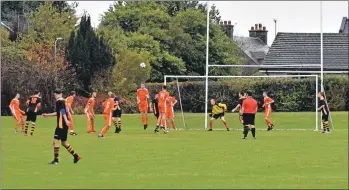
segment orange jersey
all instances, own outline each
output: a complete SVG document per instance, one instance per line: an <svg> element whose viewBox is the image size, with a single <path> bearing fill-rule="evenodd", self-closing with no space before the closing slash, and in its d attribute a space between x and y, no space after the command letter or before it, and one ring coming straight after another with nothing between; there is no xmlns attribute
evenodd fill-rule
<svg viewBox="0 0 349 190"><path fill-rule="evenodd" d="M112 114L110 113L114 110L111 110L115 107L114 106L115 103L113 98L109 98L103 103L104 107L104 114Z"/></svg>
<svg viewBox="0 0 349 190"><path fill-rule="evenodd" d="M161 91L160 91L158 95L158 104L161 105L165 105L165 104L169 97L169 93L165 90Z"/></svg>
<svg viewBox="0 0 349 190"><path fill-rule="evenodd" d="M166 106L168 110L171 109L172 111L174 103L177 101L174 97L170 96L169 95L168 102L165 104L168 106Z"/></svg>
<svg viewBox="0 0 349 190"><path fill-rule="evenodd" d="M16 114L17 113L21 113L21 111L19 105L19 100L17 99L12 99L12 101L10 103L10 108L12 112Z"/></svg>
<svg viewBox="0 0 349 190"><path fill-rule="evenodd" d="M147 89L146 88L142 89L141 88L137 90L137 97L140 102L140 104L147 104L147 100L149 96L149 93Z"/></svg>
<svg viewBox="0 0 349 190"><path fill-rule="evenodd" d="M267 97L264 98L264 105L263 105L266 111L269 110L271 110L271 105L269 105L273 102L273 98L272 100L271 98L267 96Z"/></svg>
<svg viewBox="0 0 349 190"><path fill-rule="evenodd" d="M65 101L66 105L66 108L69 109L68 105L72 106L73 102L73 96L68 96L70 97L67 97Z"/></svg>
<svg viewBox="0 0 349 190"><path fill-rule="evenodd" d="M244 113L250 113L255 114L257 111L258 105L256 100L251 97L246 98L243 102L242 107L244 109Z"/></svg>
<svg viewBox="0 0 349 190"><path fill-rule="evenodd" d="M89 98L87 104L85 108L85 112L87 112L87 111L91 113L95 112L94 111L95 99L93 98Z"/></svg>

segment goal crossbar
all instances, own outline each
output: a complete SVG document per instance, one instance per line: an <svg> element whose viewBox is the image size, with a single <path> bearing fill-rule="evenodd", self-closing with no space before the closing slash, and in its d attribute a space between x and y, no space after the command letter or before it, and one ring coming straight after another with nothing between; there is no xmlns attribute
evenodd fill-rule
<svg viewBox="0 0 349 190"><path fill-rule="evenodd" d="M295 68L305 68L303 67L310 68L320 68L321 66L321 64L296 64L292 65L208 65L208 67L242 67L259 68L286 68L290 67Z"/></svg>
<svg viewBox="0 0 349 190"><path fill-rule="evenodd" d="M316 92L315 97L316 101L315 106L315 119L316 123L315 127L315 131L318 131L318 100L317 96L318 92L318 75L282 75L262 76L193 76L173 75L165 75L164 78L164 85L168 84L167 83L167 79L169 78L173 78L177 79L177 88L179 92L179 89L178 78L206 78L204 79L213 78L290 78L309 77L313 77L315 78L316 86ZM205 126L204 124L205 129L207 129L208 119L208 111L209 110L205 109ZM181 103L181 99L180 92L179 94L180 103L182 114L182 116L183 120L184 120L184 117ZM206 97L205 103L207 106L208 101ZM184 123L184 128L186 128L185 123L184 121ZM206 85L208 85L207 82Z"/></svg>

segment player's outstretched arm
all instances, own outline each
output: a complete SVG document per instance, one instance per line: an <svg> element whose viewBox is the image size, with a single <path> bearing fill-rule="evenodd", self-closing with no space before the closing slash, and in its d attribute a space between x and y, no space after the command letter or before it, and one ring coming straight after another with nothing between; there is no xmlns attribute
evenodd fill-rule
<svg viewBox="0 0 349 190"><path fill-rule="evenodd" d="M239 108L242 106L239 104L231 111L234 112Z"/></svg>
<svg viewBox="0 0 349 190"><path fill-rule="evenodd" d="M45 117L52 117L57 115L57 112L52 112L54 113L43 113L42 116Z"/></svg>

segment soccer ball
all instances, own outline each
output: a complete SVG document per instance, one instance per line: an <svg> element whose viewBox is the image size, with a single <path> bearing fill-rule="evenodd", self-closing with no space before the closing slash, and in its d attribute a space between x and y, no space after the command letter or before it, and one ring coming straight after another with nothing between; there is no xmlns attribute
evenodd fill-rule
<svg viewBox="0 0 349 190"><path fill-rule="evenodd" d="M140 62L140 67L143 68L147 67L146 66L146 65L143 61L141 64Z"/></svg>

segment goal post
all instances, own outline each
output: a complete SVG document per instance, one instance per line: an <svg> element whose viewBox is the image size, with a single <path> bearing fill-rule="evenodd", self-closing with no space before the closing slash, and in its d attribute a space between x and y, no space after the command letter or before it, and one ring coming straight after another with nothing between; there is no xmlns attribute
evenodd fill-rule
<svg viewBox="0 0 349 190"><path fill-rule="evenodd" d="M182 99L178 79L216 79L243 78L295 78L306 77L315 79L315 92L314 96L315 100L315 107L314 105L315 113L315 131L319 131L319 122L318 118L319 114L318 109L318 97L317 99L319 81L318 80L318 75L281 75L259 76L195 76L173 75L165 75L164 78L164 82L165 86L168 82L168 79L172 78L176 82L178 93L179 102L181 110L181 114L183 122L184 128L185 129L187 128L184 115L183 108ZM207 129L208 127L208 110L207 108L209 101L207 96L205 96L205 121L204 128ZM205 86L205 92L207 88L208 90L208 84L206 81Z"/></svg>

